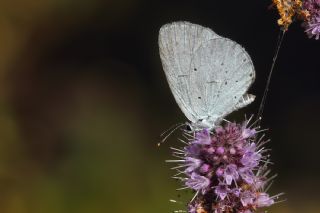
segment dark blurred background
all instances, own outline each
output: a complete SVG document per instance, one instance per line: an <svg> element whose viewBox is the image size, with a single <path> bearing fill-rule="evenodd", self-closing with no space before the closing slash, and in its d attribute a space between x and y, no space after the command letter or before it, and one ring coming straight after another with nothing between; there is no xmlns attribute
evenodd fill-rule
<svg viewBox="0 0 320 213"><path fill-rule="evenodd" d="M170 158L169 146L177 145L176 134L158 149L159 135L173 124L186 121L169 90L160 62L157 40L159 27L169 22L181 20L189 21L209 27L219 34L232 39L244 46L253 59L258 78L249 91L257 96L256 102L247 108L232 114L228 119L242 121L244 113L256 113L271 63L279 31L276 21L278 16L275 10L270 10L271 0L226 1L208 0L199 1L175 0L168 1L132 0L1 0L0 8L0 213L62 213L143 212L162 213L185 208L182 204L169 203L169 199L179 199L175 190L179 185L169 177L174 173L163 160ZM295 23L290 28L285 37L272 80L264 114L263 126L270 128L268 135L273 141L268 145L272 148L273 171L279 175L271 190L272 194L285 191L287 201L271 208L271 212L309 213L320 212L320 132L319 128L320 88L319 80L320 74L319 41L308 39L299 23Z"/></svg>

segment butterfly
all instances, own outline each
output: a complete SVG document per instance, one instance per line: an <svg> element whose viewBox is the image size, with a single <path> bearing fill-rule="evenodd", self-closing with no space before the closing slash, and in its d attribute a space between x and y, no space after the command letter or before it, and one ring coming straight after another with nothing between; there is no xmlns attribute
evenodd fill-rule
<svg viewBox="0 0 320 213"><path fill-rule="evenodd" d="M228 114L253 102L256 96L246 93L255 78L254 66L250 57L243 47L231 40L220 36L211 30L199 25L186 22L173 22L162 26L159 33L159 50L162 64L169 86L178 105L190 122L193 130L199 130L205 128L211 129L218 125L224 118Z"/></svg>

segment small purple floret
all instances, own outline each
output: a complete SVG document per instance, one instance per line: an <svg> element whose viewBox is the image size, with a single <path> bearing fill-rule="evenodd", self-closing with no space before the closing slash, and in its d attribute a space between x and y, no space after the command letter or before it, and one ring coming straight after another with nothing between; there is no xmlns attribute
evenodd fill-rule
<svg viewBox="0 0 320 213"><path fill-rule="evenodd" d="M261 160L261 155L259 153L252 151L247 151L247 153L246 151L240 161L243 166L250 168L255 168L259 163L260 158Z"/></svg>
<svg viewBox="0 0 320 213"><path fill-rule="evenodd" d="M203 164L200 168L200 172L204 174L208 173L210 171L211 167L209 164Z"/></svg>
<svg viewBox="0 0 320 213"><path fill-rule="evenodd" d="M254 129L244 128L242 132L242 135L241 135L243 139L246 139L252 137L256 134L256 130Z"/></svg>
<svg viewBox="0 0 320 213"><path fill-rule="evenodd" d="M224 147L218 147L216 151L217 154L222 155L225 151Z"/></svg>
<svg viewBox="0 0 320 213"><path fill-rule="evenodd" d="M220 177L224 174L224 170L220 167L216 170L216 174L219 178Z"/></svg>
<svg viewBox="0 0 320 213"><path fill-rule="evenodd" d="M237 166L234 164L230 164L228 165L227 165L224 171L224 176L223 174L226 183L227 185L231 185L232 181L236 181L239 177L238 171L237 170Z"/></svg>
<svg viewBox="0 0 320 213"><path fill-rule="evenodd" d="M254 200L255 197L253 193L249 191L247 191L241 194L241 202L244 207L246 207L253 204Z"/></svg>
<svg viewBox="0 0 320 213"><path fill-rule="evenodd" d="M251 172L253 171L247 168L241 168L239 171L239 173L241 177L244 181L245 182L248 184L253 184L254 182L255 175L253 174L255 173Z"/></svg>
<svg viewBox="0 0 320 213"><path fill-rule="evenodd" d="M206 191L207 191L210 184L210 180L207 178L203 176L199 175L196 173L192 173L190 179L187 180L186 183L187 186L197 191L201 191L203 195Z"/></svg>
<svg viewBox="0 0 320 213"><path fill-rule="evenodd" d="M196 144L209 145L211 144L211 140L210 131L207 129L203 129L203 130L196 133L196 136L194 142Z"/></svg>
<svg viewBox="0 0 320 213"><path fill-rule="evenodd" d="M258 207L267 207L272 205L273 203L274 205L274 200L270 198L268 194L264 193L260 193L257 197L255 201L255 203L257 206Z"/></svg>
<svg viewBox="0 0 320 213"><path fill-rule="evenodd" d="M188 166L186 170L184 170L188 173L192 173L195 170L201 166L202 162L202 160L195 158L191 157L187 157L186 160L186 165Z"/></svg>
<svg viewBox="0 0 320 213"><path fill-rule="evenodd" d="M224 200L229 192L230 191L226 185L220 185L218 186L217 186L215 190L215 194L222 200Z"/></svg>

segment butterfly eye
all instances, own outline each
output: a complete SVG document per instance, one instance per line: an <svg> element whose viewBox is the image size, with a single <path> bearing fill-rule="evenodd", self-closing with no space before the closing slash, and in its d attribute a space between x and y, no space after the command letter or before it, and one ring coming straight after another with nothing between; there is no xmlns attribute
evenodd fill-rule
<svg viewBox="0 0 320 213"><path fill-rule="evenodd" d="M186 123L186 128L185 126L186 131L190 132L191 130L192 132L192 128L191 125L187 124Z"/></svg>
<svg viewBox="0 0 320 213"><path fill-rule="evenodd" d="M184 131L187 133L193 133L194 131L194 129L190 123L186 122L184 126Z"/></svg>

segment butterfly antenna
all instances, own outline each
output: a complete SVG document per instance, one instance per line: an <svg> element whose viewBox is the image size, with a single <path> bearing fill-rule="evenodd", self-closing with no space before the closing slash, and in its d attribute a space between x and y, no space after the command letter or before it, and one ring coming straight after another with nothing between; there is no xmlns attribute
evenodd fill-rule
<svg viewBox="0 0 320 213"><path fill-rule="evenodd" d="M183 123L177 123L179 124L175 124L171 126L166 130L160 134L160 137L162 137L168 133L170 131L178 126L182 124Z"/></svg>
<svg viewBox="0 0 320 213"><path fill-rule="evenodd" d="M161 137L163 137L163 139L161 139L161 140L157 145L159 146L166 141L167 138L174 132L181 127L185 125L184 123L178 123L180 124L176 124L172 126L167 130L163 132L160 136Z"/></svg>
<svg viewBox="0 0 320 213"><path fill-rule="evenodd" d="M258 120L259 119L261 118L263 113L264 107L266 100L269 89L270 83L276 61L277 60L279 51L282 44L283 39L286 31L284 30L280 30L279 34L276 48L272 63L268 77L266 85L262 99L262 101L261 101L257 115Z"/></svg>

